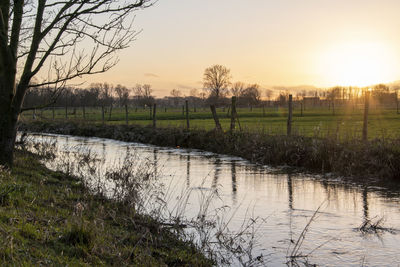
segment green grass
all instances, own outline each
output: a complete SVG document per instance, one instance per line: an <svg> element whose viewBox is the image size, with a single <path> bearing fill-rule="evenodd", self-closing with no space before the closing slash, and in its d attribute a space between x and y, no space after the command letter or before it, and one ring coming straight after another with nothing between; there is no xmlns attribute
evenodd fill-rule
<svg viewBox="0 0 400 267"><path fill-rule="evenodd" d="M90 195L77 178L69 177L62 173L50 171L40 164L37 158L30 154L18 152L16 156L15 165L11 172L0 170L0 266L36 266L40 265L73 266L129 265L134 266L210 266L211 262L205 259L195 248L192 244L181 241L155 221L148 217L133 214L120 204L97 196Z"/></svg>
<svg viewBox="0 0 400 267"><path fill-rule="evenodd" d="M299 108L295 108L293 120L293 132L299 135L323 137L333 135L337 135L343 139L360 138L363 125L363 111L360 106L358 109L348 108L336 108L335 115L326 107L306 109L301 117ZM238 111L240 124L242 128L255 132L262 132L270 134L286 134L287 113L287 109L281 108L266 108L264 113L262 108L253 108L251 112L249 108L239 108ZM372 106L369 113L368 130L369 138L395 138L399 137L400 129L400 116L395 109L378 109ZM164 108L157 108L157 127L186 127L186 121L181 109L174 109L168 108L166 112ZM199 129L209 130L215 127L211 112L205 108L197 108L197 113L191 108L190 115L190 126ZM145 126L153 124L150 118L150 110L130 108L129 115L129 123ZM108 112L105 116L105 123L114 125L117 124L125 124L125 112L123 108L113 108L112 115L110 119ZM102 123L100 108L86 108L86 120L95 123ZM230 126L230 121L227 109L218 108L218 113L223 129L228 130ZM82 108L77 109L74 115L72 107L69 111L68 120L83 120ZM65 109L57 109L55 113L56 120L65 121ZM52 119L52 110L45 110L40 118L47 120ZM24 113L22 117L26 120L31 120L33 113ZM40 115L39 111L36 115Z"/></svg>

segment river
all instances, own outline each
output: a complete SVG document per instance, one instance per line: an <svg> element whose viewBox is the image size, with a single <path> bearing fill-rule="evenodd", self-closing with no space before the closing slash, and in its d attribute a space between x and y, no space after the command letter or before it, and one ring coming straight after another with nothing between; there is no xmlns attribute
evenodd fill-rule
<svg viewBox="0 0 400 267"><path fill-rule="evenodd" d="M399 266L400 262L400 193L390 188L371 186L361 183L346 183L337 177L329 179L314 175L281 173L279 169L253 164L240 158L189 149L169 148L97 138L87 138L59 135L30 134L29 136L34 142L55 141L59 151L73 151L80 153L78 148L88 148L102 159L98 164L110 166L123 159L129 154L151 163L160 183L164 184L170 200L169 206L173 208L179 201L185 201L184 215L188 218L196 217L207 192L215 193L209 208L210 212L218 210L217 219L229 221L229 229L233 231L241 229L244 220L251 218L262 219L255 233L254 255L262 253L265 258L264 264L268 266L284 266L302 232L315 214L305 233L305 237L296 255L308 255L307 259L309 263L325 266ZM57 163L66 161L66 154L58 153L56 158L47 164L51 169L56 169ZM363 232L359 228L367 221L376 222L381 219L377 229L370 228ZM178 198L190 191L187 201Z"/></svg>

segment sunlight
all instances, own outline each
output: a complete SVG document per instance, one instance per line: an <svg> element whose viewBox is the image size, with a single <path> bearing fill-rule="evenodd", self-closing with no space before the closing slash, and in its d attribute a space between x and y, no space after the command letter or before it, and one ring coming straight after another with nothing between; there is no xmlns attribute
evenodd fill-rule
<svg viewBox="0 0 400 267"><path fill-rule="evenodd" d="M328 83L346 86L365 86L373 84L389 82L397 79L396 74L396 66L394 54L390 48L380 43L347 43L345 44L336 45L324 53L320 60L321 71L325 74Z"/></svg>

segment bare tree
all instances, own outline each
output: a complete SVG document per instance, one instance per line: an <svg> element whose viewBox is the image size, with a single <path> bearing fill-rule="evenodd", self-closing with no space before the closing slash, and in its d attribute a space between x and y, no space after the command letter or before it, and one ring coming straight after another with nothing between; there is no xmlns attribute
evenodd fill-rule
<svg viewBox="0 0 400 267"><path fill-rule="evenodd" d="M273 91L270 89L266 89L265 91L265 95L268 101L270 100L273 94ZM300 93L299 94L300 96Z"/></svg>
<svg viewBox="0 0 400 267"><path fill-rule="evenodd" d="M257 84L253 84L248 86L242 91L242 92L240 96L241 100L242 101L247 102L247 104L251 106L255 105L259 103L261 99L261 95L260 86Z"/></svg>
<svg viewBox="0 0 400 267"><path fill-rule="evenodd" d="M198 89L194 88L190 90L190 96L193 97L197 97L195 98L199 97L199 94Z"/></svg>
<svg viewBox="0 0 400 267"><path fill-rule="evenodd" d="M245 84L242 82L235 82L232 86L232 88L230 90L232 95L238 98L242 93L245 87Z"/></svg>
<svg viewBox="0 0 400 267"><path fill-rule="evenodd" d="M56 88L62 88L66 81L84 75L105 72L118 63L114 53L127 47L137 34L132 28L132 11L152 5L150 0L135 0L129 1L107 0L96 1L82 0L67 0L63 1L49 0L26 1L22 0L1 0L0 6L0 164L11 166L13 159L13 152L15 141L19 114L23 111L22 106L23 100L33 77L38 75L43 67L49 67L47 78L42 78L34 87L52 85ZM92 50L88 51L90 46Z"/></svg>
<svg viewBox="0 0 400 267"><path fill-rule="evenodd" d="M115 88L115 91L118 97L119 103L120 107L128 105L128 101L130 96L130 90L126 87L122 85L118 84Z"/></svg>
<svg viewBox="0 0 400 267"><path fill-rule="evenodd" d="M151 85L147 84L142 85L138 84L134 87L134 97L138 104L141 105L151 106L154 102L154 98L152 95L153 91L151 87Z"/></svg>
<svg viewBox="0 0 400 267"><path fill-rule="evenodd" d="M177 89L173 89L172 91L171 89L170 95L175 98L181 97L182 96L182 92L181 91Z"/></svg>
<svg viewBox="0 0 400 267"><path fill-rule="evenodd" d="M214 66L207 68L204 73L203 80L203 87L210 92L210 96L213 97L217 98L217 99L224 96L227 92L228 88L230 84L231 75L230 74L230 70L224 66L220 65L214 65Z"/></svg>

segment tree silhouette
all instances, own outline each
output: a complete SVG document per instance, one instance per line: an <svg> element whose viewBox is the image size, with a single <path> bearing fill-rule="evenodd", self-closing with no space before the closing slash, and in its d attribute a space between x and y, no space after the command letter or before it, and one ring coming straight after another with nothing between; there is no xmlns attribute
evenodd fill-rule
<svg viewBox="0 0 400 267"><path fill-rule="evenodd" d="M105 72L115 65L119 61L115 56L116 52L127 47L137 34L132 28L132 13L139 8L147 7L151 4L150 0L134 0L130 1L108 0L67 0L63 1L49 0L26 1L22 0L1 0L0 5L0 164L11 166L13 159L13 152L15 141L19 114L25 110L33 109L35 107L22 107L24 97L30 87L51 86L56 90L60 90L68 80L84 75ZM31 84L33 77L37 76L44 67L48 67L49 71L46 77L34 84Z"/></svg>

